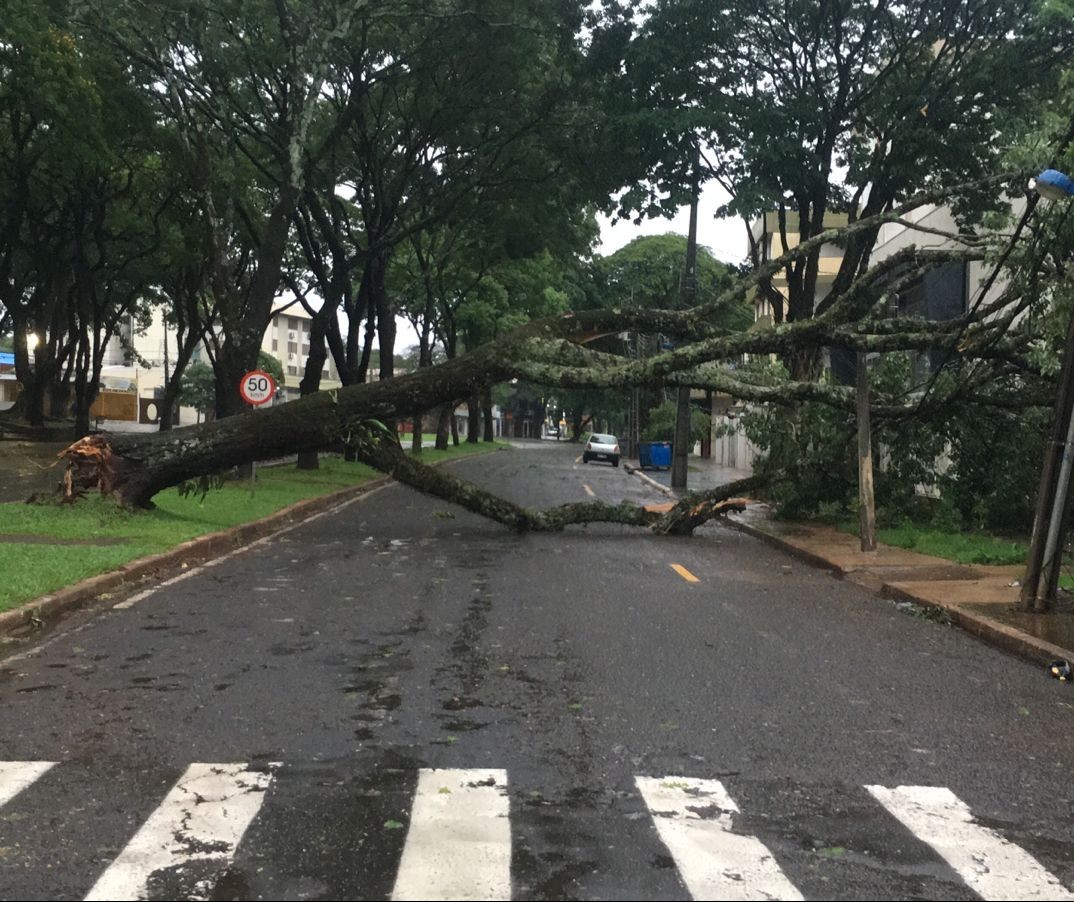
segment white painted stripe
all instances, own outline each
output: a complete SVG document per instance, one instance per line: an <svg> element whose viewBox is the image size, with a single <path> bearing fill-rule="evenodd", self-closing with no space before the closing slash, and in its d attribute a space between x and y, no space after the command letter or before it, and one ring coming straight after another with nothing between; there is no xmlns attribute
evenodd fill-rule
<svg viewBox="0 0 1074 902"><path fill-rule="evenodd" d="M54 766L55 762L35 761L0 761L0 806L4 805L19 793L28 787Z"/></svg>
<svg viewBox="0 0 1074 902"><path fill-rule="evenodd" d="M589 497L595 497L595 493L591 487L586 484L581 485Z"/></svg>
<svg viewBox="0 0 1074 902"><path fill-rule="evenodd" d="M392 486L387 484L369 490L355 497L346 500L323 511L302 519L297 522L284 527L246 545L186 570L176 576L160 582L148 589L139 592L112 606L113 610L128 609L158 593L162 589L186 580L208 569L215 567L236 556L246 554L252 550L271 543L281 536L313 522L323 517L339 512Z"/></svg>
<svg viewBox="0 0 1074 902"><path fill-rule="evenodd" d="M180 779L86 896L86 900L135 900L147 898L149 878L157 871L167 868L180 868L194 862L210 862L217 874L222 873L232 861L237 845L261 807L272 778L270 773L247 770L246 764L220 764L196 763L190 765ZM198 873L204 893L192 898L209 898L215 886L205 884L205 866L200 864Z"/></svg>
<svg viewBox="0 0 1074 902"><path fill-rule="evenodd" d="M506 900L511 898L510 864L511 860L511 843L506 771L495 769L421 769L419 776L408 832L392 896L398 902L405 900Z"/></svg>
<svg viewBox="0 0 1074 902"><path fill-rule="evenodd" d="M679 777L656 778L638 776L635 782L653 817L659 836L673 857L683 880L694 899L747 900L802 900L802 896L785 876L766 847L754 836L734 833L732 815L738 813L739 809L719 781Z"/></svg>
<svg viewBox="0 0 1074 902"><path fill-rule="evenodd" d="M920 839L932 847L978 895L987 900L1073 900L1074 896L1033 857L992 830L975 822L968 806L946 787L900 786L893 789L875 785L865 787L887 810Z"/></svg>

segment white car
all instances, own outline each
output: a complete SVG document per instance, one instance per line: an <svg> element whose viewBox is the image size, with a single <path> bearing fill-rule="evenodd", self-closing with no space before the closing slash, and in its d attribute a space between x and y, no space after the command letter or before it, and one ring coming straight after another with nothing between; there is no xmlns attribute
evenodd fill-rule
<svg viewBox="0 0 1074 902"><path fill-rule="evenodd" d="M614 467L619 467L620 449L617 438L613 435L595 433L590 435L582 456L583 463L587 464L592 460L605 460L611 462Z"/></svg>

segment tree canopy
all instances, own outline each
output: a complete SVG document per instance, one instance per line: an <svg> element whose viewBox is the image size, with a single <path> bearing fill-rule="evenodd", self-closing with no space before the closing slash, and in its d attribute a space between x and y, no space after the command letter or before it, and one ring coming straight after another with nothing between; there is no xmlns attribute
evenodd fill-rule
<svg viewBox="0 0 1074 902"><path fill-rule="evenodd" d="M918 429L921 448L951 445L968 480L982 469L965 437L1000 434L998 425L1048 402L1071 304L1069 215L1026 190L1027 176L1047 165L1070 167L1073 29L1069 8L1043 0L756 2L692 0L590 4L576 0L406 0L386 5L350 0L147 4L145 0L11 1L0 30L0 331L9 334L22 394L9 417L41 425L48 411L75 411L74 426L84 434L107 348L118 345L133 361L132 335L155 315L169 327L167 399L179 396L190 360L206 359L213 372L215 421L172 436L97 436L72 448L85 479L132 504L147 504L159 489L270 453L318 450L352 437L352 453L509 522L550 528L590 517L652 522L635 511L580 509L542 517L510 507L400 461L371 424L438 411L444 427L457 403L491 409L492 396L542 414L550 398L576 422L620 416L628 393L690 386L751 407L756 436L767 436L758 478L802 485L799 461L837 459L854 409L853 391L829 375L824 362L843 352L868 353L881 363L871 409L891 448ZM700 252L695 293L684 292L685 239L669 235L640 239L605 258L595 253L598 211L635 219L671 215L701 185L719 186L729 198L721 212L767 228L745 228L742 265L728 266ZM303 399L247 415L237 397L238 376L256 364L267 327L282 300L304 306L311 328L295 354ZM961 272L966 302L937 316L914 303L926 282ZM396 319L408 317L420 337L414 373L396 375ZM907 481L936 464L922 455L887 456ZM345 388L317 391L329 357ZM880 238L899 232L901 250L878 257ZM770 301L774 321L753 321L752 304ZM675 529L716 507L675 513ZM946 497L981 497L963 486Z"/></svg>

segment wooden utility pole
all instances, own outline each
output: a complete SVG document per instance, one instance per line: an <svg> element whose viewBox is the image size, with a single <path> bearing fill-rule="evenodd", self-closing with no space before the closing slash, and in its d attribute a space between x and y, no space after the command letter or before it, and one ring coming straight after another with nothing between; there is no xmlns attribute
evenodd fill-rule
<svg viewBox="0 0 1074 902"><path fill-rule="evenodd" d="M869 397L869 383L866 352L859 351L857 355L856 377L857 398L858 456L860 532L860 547L863 552L876 551L876 525Z"/></svg>
<svg viewBox="0 0 1074 902"><path fill-rule="evenodd" d="M688 480L688 459L691 431L690 386L679 386L677 393L677 403L671 476L672 488L686 488ZM695 142L691 188L691 200L685 270L681 293L684 309L692 306L696 290L697 226L700 174L700 148Z"/></svg>

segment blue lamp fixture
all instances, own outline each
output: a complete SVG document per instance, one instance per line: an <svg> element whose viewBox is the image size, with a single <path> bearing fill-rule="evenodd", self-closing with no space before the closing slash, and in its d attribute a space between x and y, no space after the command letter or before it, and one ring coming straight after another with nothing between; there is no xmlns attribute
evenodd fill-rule
<svg viewBox="0 0 1074 902"><path fill-rule="evenodd" d="M1032 187L1043 197L1050 200L1060 200L1070 197L1074 197L1074 181L1066 174L1054 169L1046 169L1034 180Z"/></svg>

